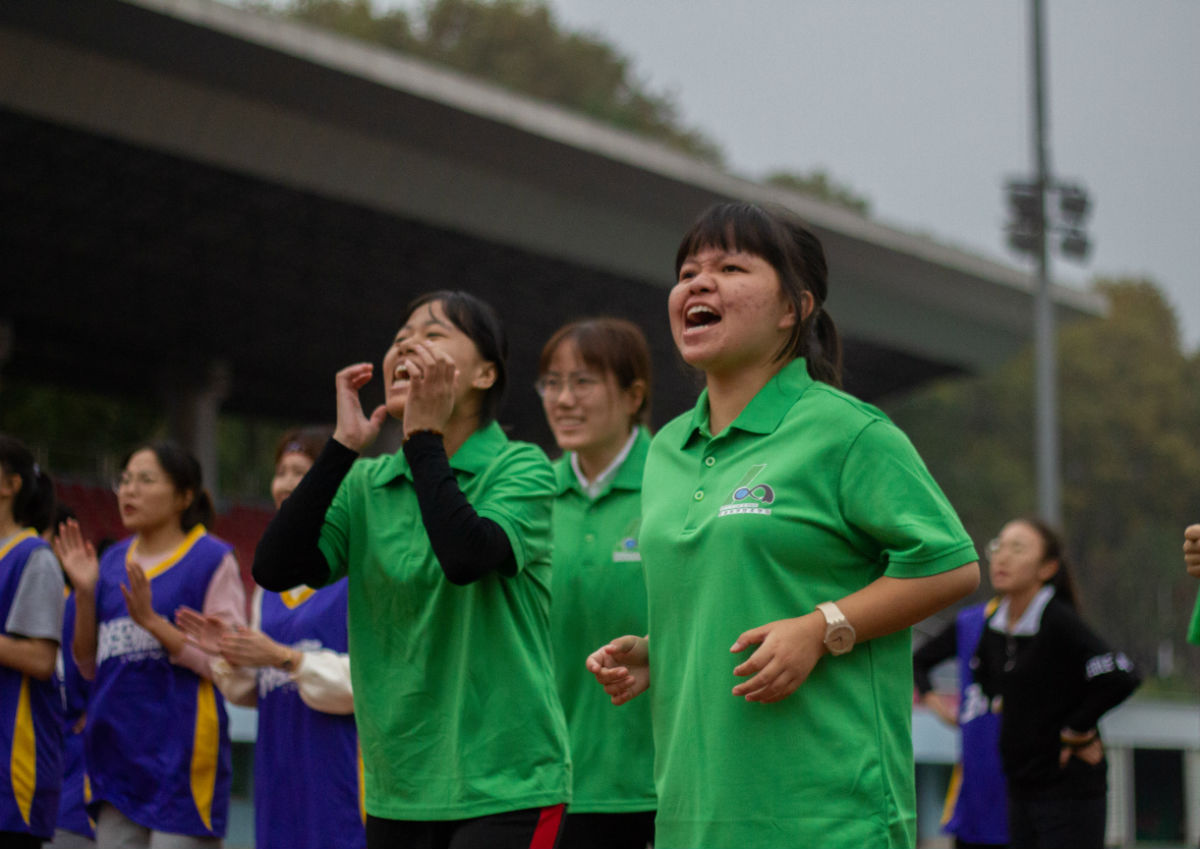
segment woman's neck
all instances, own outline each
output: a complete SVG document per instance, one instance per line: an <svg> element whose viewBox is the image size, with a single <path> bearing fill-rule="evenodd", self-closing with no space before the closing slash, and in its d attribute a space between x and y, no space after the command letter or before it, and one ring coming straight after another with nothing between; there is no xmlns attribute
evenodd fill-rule
<svg viewBox="0 0 1200 849"><path fill-rule="evenodd" d="M443 441L446 454L448 458L453 456L474 432L480 429L482 425L481 417L476 410L460 416L455 411L447 423L443 435Z"/></svg>
<svg viewBox="0 0 1200 849"><path fill-rule="evenodd" d="M583 474L589 482L594 482L609 466L622 451L629 439L632 429L614 440L586 447L575 452L579 462L579 467Z"/></svg>
<svg viewBox="0 0 1200 849"><path fill-rule="evenodd" d="M152 557L164 555L176 549L186 536L181 527L177 518L173 518L171 521L155 528L139 530L137 534L137 550L140 555Z"/></svg>
<svg viewBox="0 0 1200 849"><path fill-rule="evenodd" d="M11 510L4 510L0 515L0 539L5 539L22 530L22 526L16 522L11 513Z"/></svg>
<svg viewBox="0 0 1200 849"><path fill-rule="evenodd" d="M1044 585L1035 585L1029 588L1006 595L1009 602L1008 619L1008 630L1011 632L1015 625L1024 614L1033 600Z"/></svg>
<svg viewBox="0 0 1200 849"><path fill-rule="evenodd" d="M706 376L709 411L709 428L711 435L717 435L736 419L755 396L784 366L787 362L771 362L730 372L717 373L709 372Z"/></svg>

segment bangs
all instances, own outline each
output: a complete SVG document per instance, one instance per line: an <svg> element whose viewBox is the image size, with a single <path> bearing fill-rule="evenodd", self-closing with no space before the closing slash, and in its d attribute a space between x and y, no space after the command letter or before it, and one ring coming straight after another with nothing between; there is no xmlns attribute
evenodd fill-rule
<svg viewBox="0 0 1200 849"><path fill-rule="evenodd" d="M742 252L759 256L778 269L786 267L786 260L777 246L788 242L787 234L767 211L755 205L743 203L728 203L715 206L706 211L685 235L678 248L675 263L675 276L687 258L703 250L714 248L729 252Z"/></svg>

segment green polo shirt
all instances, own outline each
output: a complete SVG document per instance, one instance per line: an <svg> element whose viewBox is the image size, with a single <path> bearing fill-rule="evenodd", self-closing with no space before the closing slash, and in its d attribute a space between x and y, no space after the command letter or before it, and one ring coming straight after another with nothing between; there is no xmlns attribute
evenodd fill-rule
<svg viewBox="0 0 1200 849"><path fill-rule="evenodd" d="M596 500L583 493L567 454L555 464L558 496L553 507L553 553L551 626L558 690L567 719L574 770L572 813L617 813L654 810L653 749L649 699L640 699L616 708L584 665L587 655L621 634L646 634L647 606L639 543L642 473L651 437L643 427L624 461Z"/></svg>
<svg viewBox="0 0 1200 849"><path fill-rule="evenodd" d="M915 795L911 727L912 677L910 633L908 629L858 645L847 656L823 656L801 688L777 704L750 703L729 692L741 680L731 672L752 650L734 656L729 649L740 632L772 621L810 613L818 602L840 599L884 575L909 579L947 571L977 560L972 542L908 439L877 409L808 376L803 359L790 362L762 389L728 428L713 438L708 431L707 393L702 394L694 410L668 424L653 441L645 469L642 547L649 600L652 698L658 797L655 845L661 849L749 849L786 846L859 847L911 846L915 841Z"/></svg>
<svg viewBox="0 0 1200 849"><path fill-rule="evenodd" d="M513 577L494 573L466 586L454 586L445 577L433 553L423 525L410 470L402 453L355 462L327 512L319 544L331 568L330 584L346 574L349 582L349 649L356 718L363 758L366 812L378 817L405 820L462 819L569 802L570 776L565 723L554 686L549 643L550 515L555 483L550 463L538 447L509 440L494 422L474 433L449 461L462 491L479 515L499 523L509 538L519 568Z"/></svg>

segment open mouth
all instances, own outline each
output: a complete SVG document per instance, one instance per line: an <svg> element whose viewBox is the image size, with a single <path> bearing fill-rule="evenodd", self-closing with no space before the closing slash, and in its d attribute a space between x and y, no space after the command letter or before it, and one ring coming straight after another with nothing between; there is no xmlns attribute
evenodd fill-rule
<svg viewBox="0 0 1200 849"><path fill-rule="evenodd" d="M395 367L393 374L393 380L392 387L396 388L409 385L409 375L405 364L402 362Z"/></svg>
<svg viewBox="0 0 1200 849"><path fill-rule="evenodd" d="M687 309L685 316L685 325L686 329L690 329L709 326L721 321L721 316L713 309L707 305L697 304Z"/></svg>

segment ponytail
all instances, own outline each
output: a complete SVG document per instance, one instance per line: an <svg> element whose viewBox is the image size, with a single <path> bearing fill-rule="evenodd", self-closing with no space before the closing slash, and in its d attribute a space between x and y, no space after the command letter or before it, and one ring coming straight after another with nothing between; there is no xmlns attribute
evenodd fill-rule
<svg viewBox="0 0 1200 849"><path fill-rule="evenodd" d="M809 375L815 380L827 383L837 388L842 388L842 347L839 333L831 316L823 307L818 307L810 318L809 341L806 354L806 362Z"/></svg>
<svg viewBox="0 0 1200 849"><path fill-rule="evenodd" d="M204 488L194 491L192 501L179 517L182 530L186 533L191 531L194 527L201 524L211 530L215 519L215 511L211 494Z"/></svg>
<svg viewBox="0 0 1200 849"><path fill-rule="evenodd" d="M35 461L32 453L19 439L0 433L0 463L5 475L15 475L21 478L21 487L13 499L12 512L14 522L23 527L31 527L40 534L50 527L55 512L55 498L53 482Z"/></svg>

